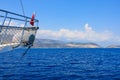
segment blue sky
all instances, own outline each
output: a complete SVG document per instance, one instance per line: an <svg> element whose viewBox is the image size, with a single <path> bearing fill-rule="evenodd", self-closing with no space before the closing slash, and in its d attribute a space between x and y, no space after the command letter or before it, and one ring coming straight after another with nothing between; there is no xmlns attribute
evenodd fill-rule
<svg viewBox="0 0 120 80"><path fill-rule="evenodd" d="M50 38L64 40L62 39L66 40L71 41L71 40L83 42L96 42L103 45L103 43L108 44L120 44L120 37L119 33L120 27L120 0L22 0L26 16L30 16L35 10L36 14L36 18L39 19L40 23L39 24L40 29L38 37L46 38ZM0 9L3 9L22 14L22 8L21 10L20 0L2 0L0 3ZM77 38L79 39L74 39ZM58 33L58 37L57 35Z"/></svg>

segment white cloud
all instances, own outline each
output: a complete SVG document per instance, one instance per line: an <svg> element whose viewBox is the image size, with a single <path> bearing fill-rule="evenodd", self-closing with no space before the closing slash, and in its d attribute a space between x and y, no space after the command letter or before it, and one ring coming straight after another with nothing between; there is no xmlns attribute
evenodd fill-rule
<svg viewBox="0 0 120 80"><path fill-rule="evenodd" d="M84 31L78 30L73 30L65 29L61 29L57 31L47 30L38 30L37 34L37 38L42 38L57 39L64 40L79 41L83 40L86 41L98 41L96 42L104 41L108 41L112 39L113 35L111 32L107 31L97 32L92 29L92 27L91 27L87 24L85 24L84 28L86 29Z"/></svg>
<svg viewBox="0 0 120 80"><path fill-rule="evenodd" d="M86 31L92 31L92 27L90 27L88 23L86 25L85 23L85 27L84 25Z"/></svg>

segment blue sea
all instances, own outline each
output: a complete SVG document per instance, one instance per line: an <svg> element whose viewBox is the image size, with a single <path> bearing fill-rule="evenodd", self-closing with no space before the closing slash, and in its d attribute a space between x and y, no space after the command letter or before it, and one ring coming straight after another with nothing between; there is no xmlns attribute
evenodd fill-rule
<svg viewBox="0 0 120 80"><path fill-rule="evenodd" d="M120 80L120 49L104 49L106 48L100 49L93 49L85 48L81 49L77 48L67 48L55 49L57 48L47 49L33 48L29 50L28 50L27 54L23 57L22 58L23 52L27 49L18 49L11 51L3 53L0 53L0 79L3 80Z"/></svg>

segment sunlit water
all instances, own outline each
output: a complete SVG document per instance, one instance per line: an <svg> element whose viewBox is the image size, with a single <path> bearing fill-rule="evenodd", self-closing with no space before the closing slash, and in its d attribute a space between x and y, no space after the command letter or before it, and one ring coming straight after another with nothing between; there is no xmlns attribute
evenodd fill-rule
<svg viewBox="0 0 120 80"><path fill-rule="evenodd" d="M30 49L27 54L23 57L21 57L23 52L26 50L24 49L20 49L9 52L4 53L0 53L0 79L11 80L17 79L22 80L120 80L120 49L72 49L74 48L67 49L61 48L63 49L41 49L38 48L34 49Z"/></svg>

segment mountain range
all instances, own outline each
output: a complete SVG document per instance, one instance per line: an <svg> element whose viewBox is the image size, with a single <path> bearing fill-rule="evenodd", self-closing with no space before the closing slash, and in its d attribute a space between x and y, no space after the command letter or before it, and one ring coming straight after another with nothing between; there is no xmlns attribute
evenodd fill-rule
<svg viewBox="0 0 120 80"><path fill-rule="evenodd" d="M100 48L102 47L97 44L93 43L87 43L73 42L66 42L57 40L47 39L35 39L34 46L32 47L39 48Z"/></svg>

